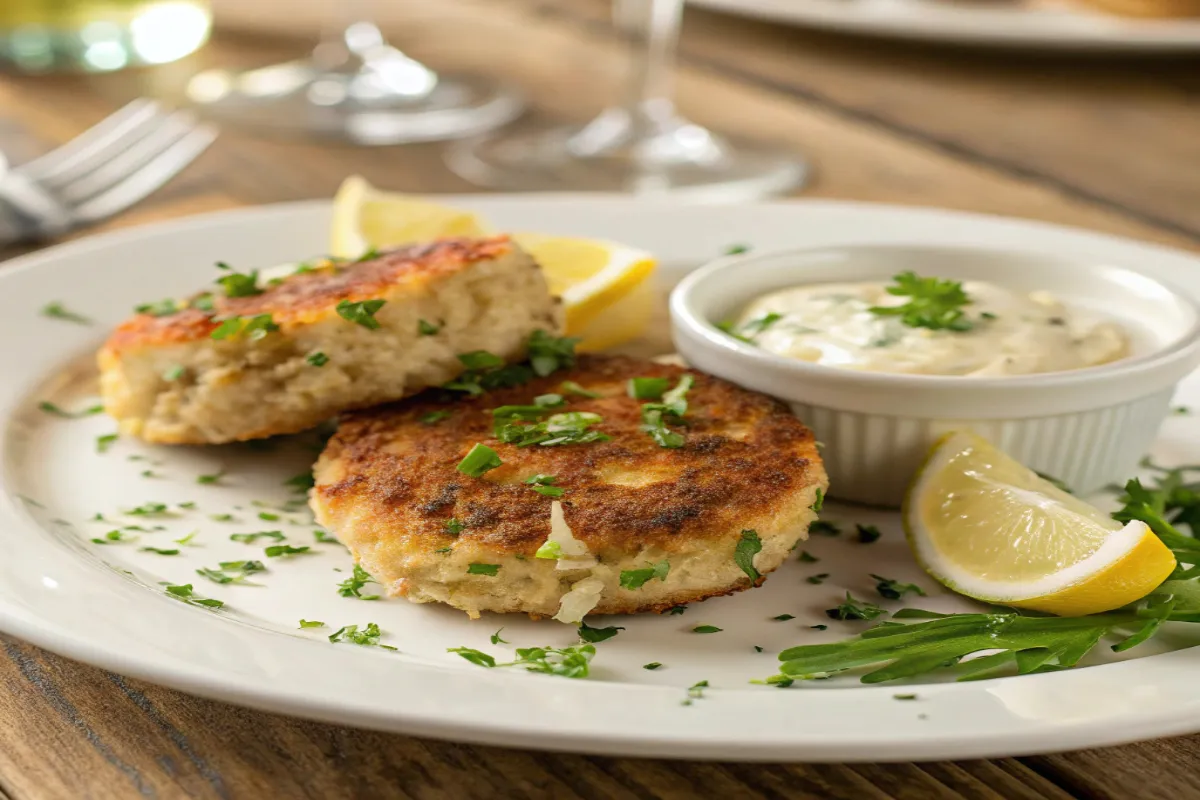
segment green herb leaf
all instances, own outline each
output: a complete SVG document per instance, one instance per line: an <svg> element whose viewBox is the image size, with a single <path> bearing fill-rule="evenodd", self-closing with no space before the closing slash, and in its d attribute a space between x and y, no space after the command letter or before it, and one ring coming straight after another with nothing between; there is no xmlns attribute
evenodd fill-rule
<svg viewBox="0 0 1200 800"><path fill-rule="evenodd" d="M221 608L225 605L223 601L201 597L194 594L193 587L191 584L178 585L168 585L165 586L165 592L170 596L182 600L187 603L216 610Z"/></svg>
<svg viewBox="0 0 1200 800"><path fill-rule="evenodd" d="M310 365L317 368L325 366L328 363L329 359L327 355L320 351L317 351L310 354L306 357L306 362Z"/></svg>
<svg viewBox="0 0 1200 800"><path fill-rule="evenodd" d="M694 377L690 374L684 374L676 386L662 395L662 402L643 404L641 411L642 417L641 429L652 437L661 448L677 448L682 446L685 440L682 435L667 428L667 423L677 424L682 422L688 408L686 396L694 384Z"/></svg>
<svg viewBox="0 0 1200 800"><path fill-rule="evenodd" d="M841 531L840 527L835 523L822 520L816 520L809 524L808 530L810 534L822 535L831 537L840 535Z"/></svg>
<svg viewBox="0 0 1200 800"><path fill-rule="evenodd" d="M436 334L440 331L442 326L430 323L423 319L419 319L418 324L418 331L420 336L431 336Z"/></svg>
<svg viewBox="0 0 1200 800"><path fill-rule="evenodd" d="M692 633L706 634L720 632L724 629L710 625L699 625L692 629Z"/></svg>
<svg viewBox="0 0 1200 800"><path fill-rule="evenodd" d="M346 642L361 646L376 646L383 649L396 650L396 648L389 645L380 644L381 631L376 623L370 622L361 631L357 625L345 626L329 636L329 641L333 643Z"/></svg>
<svg viewBox="0 0 1200 800"><path fill-rule="evenodd" d="M325 623L321 621L312 621L301 619L299 622L299 629L316 628L325 627Z"/></svg>
<svg viewBox="0 0 1200 800"><path fill-rule="evenodd" d="M60 417L70 419L78 419L103 413L104 409L104 405L93 405L76 412L68 411L49 401L43 401L38 404L39 409L47 413Z"/></svg>
<svg viewBox="0 0 1200 800"><path fill-rule="evenodd" d="M245 579L251 575L266 571L266 566L260 561L252 560L221 561L216 569L202 568L197 570L197 574L219 584L242 583L250 584Z"/></svg>
<svg viewBox="0 0 1200 800"><path fill-rule="evenodd" d="M817 557L813 556L805 550L802 550L798 556L798 560L802 563L816 563L820 560Z"/></svg>
<svg viewBox="0 0 1200 800"><path fill-rule="evenodd" d="M871 525L856 524L857 539L859 543L866 544L871 544L878 540L882 535L878 527Z"/></svg>
<svg viewBox="0 0 1200 800"><path fill-rule="evenodd" d="M871 577L877 581L876 590L883 598L895 600L901 598L906 594L911 592L921 596L926 596L926 593L917 585L910 583L903 583L877 575L871 573Z"/></svg>
<svg viewBox="0 0 1200 800"><path fill-rule="evenodd" d="M654 578L665 581L670 569L669 560L664 560L648 567L634 570L625 570L620 573L619 584L622 588L633 590L640 589L645 583Z"/></svg>
<svg viewBox="0 0 1200 800"><path fill-rule="evenodd" d="M422 415L418 420L425 425L432 425L451 416L452 412L444 409L429 412Z"/></svg>
<svg viewBox="0 0 1200 800"><path fill-rule="evenodd" d="M789 614L784 614L778 615L772 618L772 620L777 621L787 621L797 618L793 615Z"/></svg>
<svg viewBox="0 0 1200 800"><path fill-rule="evenodd" d="M708 680L701 680L687 689L687 696L682 705L691 705L695 699L702 699L704 690L710 686Z"/></svg>
<svg viewBox="0 0 1200 800"><path fill-rule="evenodd" d="M729 256L744 254L751 251L751 246L744 244L734 244L725 248L722 255Z"/></svg>
<svg viewBox="0 0 1200 800"><path fill-rule="evenodd" d="M181 309L175 300L169 298L163 300L139 305L134 307L135 312L157 317L167 316L175 313Z"/></svg>
<svg viewBox="0 0 1200 800"><path fill-rule="evenodd" d="M280 520L280 515L272 512L261 511L256 515L260 520L272 522Z"/></svg>
<svg viewBox="0 0 1200 800"><path fill-rule="evenodd" d="M51 318L58 319L84 325L89 325L94 324L92 320L80 314L70 311L61 303L56 301L47 304L41 311L42 315Z"/></svg>
<svg viewBox="0 0 1200 800"><path fill-rule="evenodd" d="M666 613L669 615L681 615L686 612L688 606L684 605L677 605L668 609Z"/></svg>
<svg viewBox="0 0 1200 800"><path fill-rule="evenodd" d="M261 531L263 532L245 533L237 533L229 535L231 540L241 542L248 544L252 544L261 538L269 539L275 541L282 541L287 537L280 531Z"/></svg>
<svg viewBox="0 0 1200 800"><path fill-rule="evenodd" d="M172 516L166 504L155 502L148 502L136 507L122 512L123 514L131 516L145 516L149 517Z"/></svg>
<svg viewBox="0 0 1200 800"><path fill-rule="evenodd" d="M820 585L829 577L829 573L820 573L807 577L805 582L815 585Z"/></svg>
<svg viewBox="0 0 1200 800"><path fill-rule="evenodd" d="M257 287L258 271L253 271L248 274L243 274L234 270L227 263L217 261L216 266L220 269L230 273L218 278L215 282L223 287L227 297L243 297L261 294L262 290Z"/></svg>
<svg viewBox="0 0 1200 800"><path fill-rule="evenodd" d="M177 549L166 549L147 546L139 548L139 552L150 552L161 555L170 556L178 555L181 552Z"/></svg>
<svg viewBox="0 0 1200 800"><path fill-rule="evenodd" d="M754 556L762 551L762 542L756 531L747 529L741 532L741 537L735 548L734 560L737 565L750 579L753 583L757 583L762 576L753 565Z"/></svg>
<svg viewBox="0 0 1200 800"><path fill-rule="evenodd" d="M353 570L352 576L338 584L338 593L344 597L356 597L362 599L377 599L377 595L363 597L362 590L367 583L376 583L371 575L363 568L359 565L355 564Z"/></svg>
<svg viewBox="0 0 1200 800"><path fill-rule="evenodd" d="M309 546L273 545L265 548L265 555L268 557L279 557L310 553L311 549Z"/></svg>
<svg viewBox="0 0 1200 800"><path fill-rule="evenodd" d="M455 518L451 518L445 522L445 528L448 533L454 536L458 536L466 527L462 522Z"/></svg>
<svg viewBox="0 0 1200 800"><path fill-rule="evenodd" d="M458 648L449 648L447 652L455 653L471 663L484 667L493 668L497 666L495 658L488 654L473 648L460 647Z"/></svg>
<svg viewBox="0 0 1200 800"><path fill-rule="evenodd" d="M818 487L815 493L815 500L809 509L815 513L819 513L823 509L824 497L824 493L822 489Z"/></svg>
<svg viewBox="0 0 1200 800"><path fill-rule="evenodd" d="M540 377L545 377L558 370L572 367L575 363L574 346L581 340L570 337L555 337L542 330L537 330L529 337L528 348L530 364L535 374Z"/></svg>
<svg viewBox="0 0 1200 800"><path fill-rule="evenodd" d="M502 627L490 636L490 640L493 645L502 644L508 644L509 642L501 638L500 634L504 628Z"/></svg>
<svg viewBox="0 0 1200 800"><path fill-rule="evenodd" d="M585 623L581 623L578 629L578 633L581 640L591 643L597 643L605 641L615 636L625 628L616 626L601 628L593 628Z"/></svg>
<svg viewBox="0 0 1200 800"><path fill-rule="evenodd" d="M96 451L102 454L107 452L110 448L119 438L119 434L114 433L110 434L101 435L96 438Z"/></svg>
<svg viewBox="0 0 1200 800"><path fill-rule="evenodd" d="M659 400L669 388L669 379L661 377L635 377L628 380L627 394L637 400Z"/></svg>
<svg viewBox="0 0 1200 800"><path fill-rule="evenodd" d="M871 620L887 613L886 610L869 602L856 599L847 591L845 601L834 608L825 610L826 615L832 619L843 620Z"/></svg>
<svg viewBox="0 0 1200 800"><path fill-rule="evenodd" d="M881 316L898 316L903 324L910 327L936 330L967 331L973 327L973 323L965 318L963 308L972 302L959 282L941 279L935 277L921 278L910 270L893 276L894 285L887 287L888 294L910 297L907 303L895 306L875 306L868 309L871 313Z"/></svg>
<svg viewBox="0 0 1200 800"><path fill-rule="evenodd" d="M467 573L475 575L496 576L501 565L480 563L472 563L468 565Z"/></svg>
<svg viewBox="0 0 1200 800"><path fill-rule="evenodd" d="M202 484L218 484L225 473L223 469L216 473L197 476L197 483Z"/></svg>
<svg viewBox="0 0 1200 800"><path fill-rule="evenodd" d="M560 389L566 393L587 398L594 399L602 397L600 393L583 388L581 385L574 381L565 381L560 384Z"/></svg>
<svg viewBox="0 0 1200 800"><path fill-rule="evenodd" d="M495 451L483 444L477 443L473 447L457 466L457 471L470 477L480 478L484 473L501 466L503 462Z"/></svg>
<svg viewBox="0 0 1200 800"><path fill-rule="evenodd" d="M343 299L336 307L336 312L344 319L372 330L380 329L381 325L374 315L388 302L382 299L375 299L357 302L351 302Z"/></svg>
<svg viewBox="0 0 1200 800"><path fill-rule="evenodd" d="M193 531L180 538L173 541L177 544L186 546L190 544L197 535L199 531Z"/></svg>
<svg viewBox="0 0 1200 800"><path fill-rule="evenodd" d="M662 666L661 662L651 662L643 665L643 669L652 671L658 669Z"/></svg>

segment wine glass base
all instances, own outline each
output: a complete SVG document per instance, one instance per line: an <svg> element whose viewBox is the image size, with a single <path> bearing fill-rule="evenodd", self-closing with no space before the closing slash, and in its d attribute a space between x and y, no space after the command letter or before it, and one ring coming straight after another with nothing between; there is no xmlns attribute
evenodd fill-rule
<svg viewBox="0 0 1200 800"><path fill-rule="evenodd" d="M396 79L382 84L378 75L362 70L341 71L323 68L308 59L237 73L214 69L194 76L185 90L188 102L207 116L225 122L282 134L339 139L369 146L446 140L478 135L514 120L524 108L518 93L484 78L435 75L417 63L407 61L402 65L407 71L386 77Z"/></svg>
<svg viewBox="0 0 1200 800"><path fill-rule="evenodd" d="M667 148L656 147L653 141L581 151L581 135L589 129L568 127L514 130L459 142L447 150L447 165L463 178L482 186L504 191L583 192L630 193L644 195L662 194L694 202L736 202L791 192L804 184L808 173L807 164L794 154L722 139L689 123L685 127L701 141L692 159L675 135Z"/></svg>

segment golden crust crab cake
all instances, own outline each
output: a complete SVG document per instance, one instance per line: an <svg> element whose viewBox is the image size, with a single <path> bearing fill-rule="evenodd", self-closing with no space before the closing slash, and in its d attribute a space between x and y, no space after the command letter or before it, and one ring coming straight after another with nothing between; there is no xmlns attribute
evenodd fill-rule
<svg viewBox="0 0 1200 800"><path fill-rule="evenodd" d="M585 614L655 611L752 587L782 563L814 518L828 481L811 432L779 401L677 366L617 356L580 356L575 367L522 385L448 403L432 392L401 403L346 415L317 463L311 503L319 521L338 537L387 592L417 602L444 602L477 617L482 611L521 612L575 623ZM658 401L633 399L627 390L633 378L642 396L669 391ZM475 477L470 474L491 465L478 443L492 449L501 463ZM678 411L681 398L688 404L682 419L662 407Z"/></svg>
<svg viewBox="0 0 1200 800"><path fill-rule="evenodd" d="M228 272L215 290L179 303L170 300L152 305L117 328L98 355L105 409L119 421L121 431L154 442L173 444L223 443L295 432L309 428L343 410L400 399L455 378L465 368L457 355L484 349L508 361L525 358L527 342L535 331L557 332L561 324L560 301L551 295L539 265L506 236L480 240L452 239L393 250L356 262L324 261L259 286L254 276Z"/></svg>

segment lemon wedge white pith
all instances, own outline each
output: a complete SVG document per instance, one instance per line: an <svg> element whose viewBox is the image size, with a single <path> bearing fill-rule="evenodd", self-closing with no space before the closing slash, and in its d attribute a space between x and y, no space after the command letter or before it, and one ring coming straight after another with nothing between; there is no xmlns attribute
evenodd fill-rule
<svg viewBox="0 0 1200 800"><path fill-rule="evenodd" d="M636 338L644 332L652 310L654 297L649 279L657 264L651 253L607 241L518 232L512 236L542 268L552 292L563 299L566 335L581 337L579 351L598 351ZM494 233L493 226L473 213L445 206L421 197L380 191L358 175L345 179L335 198L330 249L333 256L354 259L371 247L384 248L459 236L476 237Z"/></svg>
<svg viewBox="0 0 1200 800"><path fill-rule="evenodd" d="M1121 607L1148 594L1169 576L1175 565L1174 556L1143 522L1133 521L1123 526L1099 510L1056 487L971 432L950 433L937 444L910 487L903 509L904 527L919 563L936 579L957 592L976 599L1069 616L1096 613Z"/></svg>

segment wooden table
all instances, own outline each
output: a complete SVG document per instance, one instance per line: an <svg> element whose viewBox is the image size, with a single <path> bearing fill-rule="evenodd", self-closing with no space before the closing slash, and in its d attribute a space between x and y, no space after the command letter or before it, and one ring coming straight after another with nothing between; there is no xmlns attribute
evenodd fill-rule
<svg viewBox="0 0 1200 800"><path fill-rule="evenodd" d="M1150 60L1122 62L960 52L832 38L696 11L687 19L678 84L681 106L697 120L721 130L788 145L807 154L817 166L809 196L940 206L1036 218L1195 248L1200 242L1200 60ZM182 695L63 659L18 641L0 637L0 798L244 797L583 798L1061 798L1200 799L1200 736L1060 755L970 762L887 765L737 765L555 755L420 740L288 719ZM400 21L398 42L439 68L486 70L526 88L537 114L579 121L616 95L620 64L602 0L431 0ZM436 146L368 150L336 145L269 141L229 130L203 159L149 201L107 226L120 227L228 207L330 195L345 175L360 171L382 186L416 192L469 190L443 168ZM261 64L303 51L303 41L222 32L205 52L186 64L94 79L0 77L0 146L17 160L65 140L124 101L142 92L170 93L185 74L205 64ZM305 2L278 5L278 20L303 30Z"/></svg>

